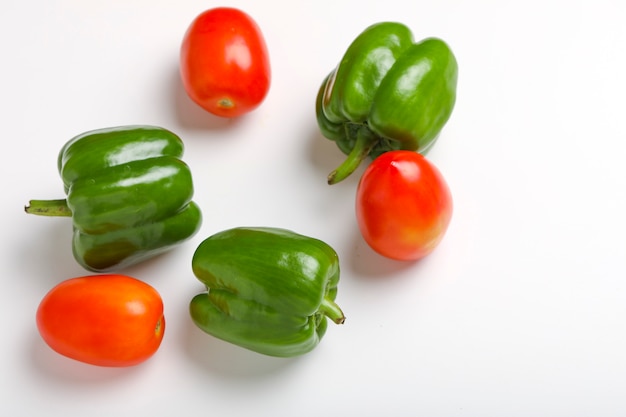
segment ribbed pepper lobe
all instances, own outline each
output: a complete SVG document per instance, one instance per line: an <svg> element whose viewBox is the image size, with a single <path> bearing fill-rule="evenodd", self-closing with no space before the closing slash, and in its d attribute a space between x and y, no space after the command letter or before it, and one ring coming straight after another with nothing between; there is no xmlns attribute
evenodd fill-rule
<svg viewBox="0 0 626 417"><path fill-rule="evenodd" d="M326 329L326 316L338 323L343 323L343 314L334 302L339 278L339 261L336 252L324 242L283 229L269 228L235 228L218 233L204 240L197 248L192 261L192 269L197 278L206 285L208 291L194 297L190 305L190 313L195 323L206 332L234 344L265 354L275 356L292 356L310 351L318 344Z"/></svg>

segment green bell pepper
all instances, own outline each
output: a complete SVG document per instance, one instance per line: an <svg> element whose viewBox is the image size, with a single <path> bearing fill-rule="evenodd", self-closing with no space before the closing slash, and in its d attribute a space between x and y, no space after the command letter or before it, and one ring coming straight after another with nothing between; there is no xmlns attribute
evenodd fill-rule
<svg viewBox="0 0 626 417"><path fill-rule="evenodd" d="M181 159L184 148L181 139L173 133L160 127L146 126L123 126L86 132L73 138L62 147L58 157L58 170L62 179L67 198L56 200L31 200L25 212L39 215L72 217L74 231L72 244L74 257L85 269L93 271L107 271L132 265L161 253L190 238L198 231L202 220L200 208L192 201L193 191L192 177L189 168Z"/></svg>
<svg viewBox="0 0 626 417"><path fill-rule="evenodd" d="M193 274L207 287L207 291L196 295L190 302L190 314L195 324L205 332L225 341L265 355L281 357L291 357L309 352L319 343L327 328L327 317L337 324L342 324L346 318L335 301L340 272L338 256L334 250L324 242L283 229L271 228L235 228L220 232L204 240L198 247L192 259Z"/></svg>
<svg viewBox="0 0 626 417"><path fill-rule="evenodd" d="M316 113L319 129L326 138L335 141L340 150L348 156L344 162L328 176L328 183L333 184L347 178L368 155L373 159L386 151L402 149L425 153L433 144L451 115L455 104L458 70L456 58L446 43L439 38L428 38L415 43L411 32L405 25L394 22L381 22L368 27L351 43L339 64L324 80L318 92L316 103Z"/></svg>

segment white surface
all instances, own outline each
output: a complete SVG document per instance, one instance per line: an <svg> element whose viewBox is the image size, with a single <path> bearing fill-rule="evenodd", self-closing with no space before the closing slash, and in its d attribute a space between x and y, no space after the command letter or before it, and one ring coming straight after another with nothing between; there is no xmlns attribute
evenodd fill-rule
<svg viewBox="0 0 626 417"><path fill-rule="evenodd" d="M1 362L0 414L8 416L172 416L182 412L205 415L307 416L626 416L626 243L626 188L624 99L626 92L625 3L616 1L537 2L459 1L235 1L221 4L201 1L12 1L4 5L0 20L2 64L0 113L3 121L2 203ZM137 123L154 124L175 130L186 142L185 159L193 169L197 201L204 211L204 224L197 237L161 258L121 272L146 280L161 292L166 306L167 329L160 351L146 363L131 369L103 369L74 362L52 352L38 336L33 316L41 298L56 282L86 273L73 260L70 248L70 220L27 216L22 209L29 199L64 197L55 162L60 147L72 136L90 129ZM440 36L452 46L460 65L458 104L430 158L442 170L451 187L456 205L452 224L441 246L428 258L417 264L397 263L377 256L362 242L354 221L353 198L360 171L342 184L327 187L324 176L344 158L335 146L318 135L313 109L317 88L353 38L370 23L396 19L412 27L416 37ZM323 239L339 251L343 271L337 300L348 316L344 326L331 325L322 343L310 354L291 360L269 358L217 341L194 327L187 314L187 303L201 288L190 270L191 255L202 239L219 230L243 225L283 227ZM269 46L273 71L271 91L261 108L238 121L217 120L192 104L182 91L177 72L178 47L189 22L202 10L224 4L240 7L258 20Z"/></svg>

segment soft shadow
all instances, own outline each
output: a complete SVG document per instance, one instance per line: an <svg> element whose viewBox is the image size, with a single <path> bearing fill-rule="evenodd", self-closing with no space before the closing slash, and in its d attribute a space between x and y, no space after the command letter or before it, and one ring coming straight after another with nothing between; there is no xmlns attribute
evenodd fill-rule
<svg viewBox="0 0 626 417"><path fill-rule="evenodd" d="M97 386L106 385L118 382L120 378L127 378L141 373L143 368L149 365L150 360L138 365L130 367L104 367L92 365L77 361L66 357L59 354L46 345L40 336L34 331L32 335L32 342L28 345L32 348L31 355L32 361L30 361L28 366L33 367L38 374L55 384L65 384L69 386L81 386L85 384L92 386Z"/></svg>
<svg viewBox="0 0 626 417"><path fill-rule="evenodd" d="M185 128L195 130L205 130L216 131L230 129L245 119L245 115L240 117L232 118L225 118L216 116L203 109L193 101L187 94L182 83L179 72L178 67L174 67L171 72L170 81L170 99L167 101L173 103L175 117L179 124Z"/></svg>
<svg viewBox="0 0 626 417"><path fill-rule="evenodd" d="M398 275L403 275L403 272L409 269L420 269L423 260L415 261L400 261L388 258L381 255L376 252L366 243L358 230L353 232L352 241L353 241L351 255L348 259L350 269L354 272L354 275L365 279L390 279Z"/></svg>
<svg viewBox="0 0 626 417"><path fill-rule="evenodd" d="M309 143L309 148L307 154L312 165L321 171L325 172L326 175L338 166L344 160L346 156L337 146L334 141L328 139L323 136L316 124L310 131L308 143Z"/></svg>
<svg viewBox="0 0 626 417"><path fill-rule="evenodd" d="M28 219L29 221L42 223L35 228L25 228L33 235L22 235L24 239L20 245L14 245L15 252L10 261L19 263L20 269L26 271L26 275L41 278L42 289L47 290L67 277L84 275L86 271L75 261L72 251L72 222L70 218L57 218L41 217Z"/></svg>
<svg viewBox="0 0 626 417"><path fill-rule="evenodd" d="M114 271L135 277L142 277L142 280L154 283L155 280L163 278L156 272L162 271L167 269L169 265L174 264L180 256L179 251L184 250L183 246L188 242L180 242L180 243L168 249L164 252L158 254L146 259L142 260L137 263L129 265L121 269L115 268Z"/></svg>

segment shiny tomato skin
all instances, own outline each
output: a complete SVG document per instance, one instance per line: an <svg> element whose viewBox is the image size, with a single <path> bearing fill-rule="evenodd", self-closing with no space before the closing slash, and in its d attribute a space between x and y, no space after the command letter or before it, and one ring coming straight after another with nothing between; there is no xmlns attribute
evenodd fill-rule
<svg viewBox="0 0 626 417"><path fill-rule="evenodd" d="M433 251L440 242L448 228L453 213L453 201L448 185L439 170L420 153L409 151L389 151L376 158L366 169L357 187L356 204L356 215L358 226L364 239L373 250L388 258L404 261L413 261L421 259Z"/></svg>
<svg viewBox="0 0 626 417"><path fill-rule="evenodd" d="M184 88L191 99L202 108L215 115L230 118L240 116L257 108L264 100L269 90L271 78L269 54L264 37L257 23L246 13L238 9L229 7L218 7L205 11L196 17L187 30L183 39L180 54L180 72Z"/></svg>
<svg viewBox="0 0 626 417"><path fill-rule="evenodd" d="M108 367L123 367L136 365L146 360L154 354L160 346L165 330L165 321L163 313L163 304L160 294L150 285L132 277L114 274L105 274L72 278L59 283L46 294L40 303L36 315L36 321L39 332L44 340L52 349L60 354L78 361L94 365Z"/></svg>

